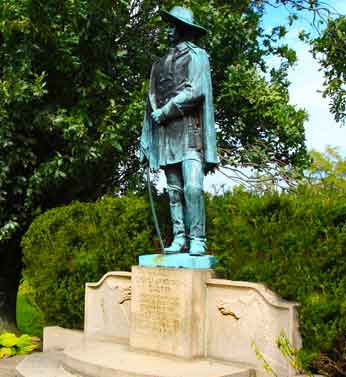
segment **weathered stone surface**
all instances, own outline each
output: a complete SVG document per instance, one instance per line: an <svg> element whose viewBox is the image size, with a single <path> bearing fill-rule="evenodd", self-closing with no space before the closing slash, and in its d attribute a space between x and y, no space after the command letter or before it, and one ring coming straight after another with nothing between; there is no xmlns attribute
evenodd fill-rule
<svg viewBox="0 0 346 377"><path fill-rule="evenodd" d="M295 372L289 366L287 361L281 354L275 342L281 331L285 333L292 345L299 348L301 344L298 328L298 321L296 317L296 310L297 304L285 301L281 299L271 291L261 284L214 279L210 279L207 283L208 297L207 346L207 353L209 357L231 361L244 362L254 366L257 370L262 370L261 363L256 356L252 347L253 343L265 359L280 377L294 376Z"/></svg>
<svg viewBox="0 0 346 377"><path fill-rule="evenodd" d="M128 346L123 344L113 344L109 342L93 341L89 340L79 348L66 349L64 353L63 366L73 374L91 377L168 377L253 377L254 375L249 367L203 359L191 360L187 360L149 353L129 350Z"/></svg>
<svg viewBox="0 0 346 377"><path fill-rule="evenodd" d="M36 353L28 356L22 361L17 365L16 372L16 377L76 377L65 370L64 370L61 364L61 353L47 352L43 353Z"/></svg>
<svg viewBox="0 0 346 377"><path fill-rule="evenodd" d="M16 356L6 359L1 359L0 362L0 377L16 377L16 366L26 357L24 356Z"/></svg>
<svg viewBox="0 0 346 377"><path fill-rule="evenodd" d="M120 341L128 341L129 335L130 308L131 292L131 274L128 272L108 272L98 283L87 283L85 297L85 320L84 329L86 337L97 337L118 339Z"/></svg>
<svg viewBox="0 0 346 377"><path fill-rule="evenodd" d="M160 254L151 254L143 255L139 257L139 265L145 267L157 267L176 268L199 269L211 269L216 265L217 261L215 257L210 255L200 256L192 256L187 253L178 253L170 255Z"/></svg>
<svg viewBox="0 0 346 377"><path fill-rule="evenodd" d="M65 349L63 363L74 374L91 377L136 377L177 377L196 376L225 377L229 376L248 377L263 377L267 376L251 345L253 343L279 377L291 377L295 374L277 348L275 341L283 329L293 347L301 347L295 303L284 301L264 286L260 284L213 279L211 270L147 267L133 267L133 273L109 272L96 284L87 284L86 297L85 336L80 333L55 327L44 329L44 349ZM56 377L63 377L61 369L56 369L57 373ZM31 374L24 377L37 377ZM236 367L240 364L248 367Z"/></svg>
<svg viewBox="0 0 346 377"><path fill-rule="evenodd" d="M53 326L49 327L45 327L43 333L43 352L58 351L62 351L65 347L80 344L84 337L84 333L82 331L66 329L58 326Z"/></svg>
<svg viewBox="0 0 346 377"><path fill-rule="evenodd" d="M187 358L204 356L206 288L206 280L212 276L212 270L196 270L137 267L132 268L132 288L130 345L135 348L159 352Z"/></svg>

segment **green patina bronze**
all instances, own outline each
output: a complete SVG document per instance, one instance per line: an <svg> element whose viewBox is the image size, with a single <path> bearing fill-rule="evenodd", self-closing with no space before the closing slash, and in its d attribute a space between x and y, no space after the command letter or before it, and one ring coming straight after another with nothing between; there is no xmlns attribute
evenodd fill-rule
<svg viewBox="0 0 346 377"><path fill-rule="evenodd" d="M169 23L168 32L168 38L170 46L168 53L152 66L148 99L141 139L141 159L153 170L164 169L167 181L174 238L172 244L164 250L166 254L182 252L188 247L190 255L203 255L205 251L205 215L203 185L204 175L215 167L217 163L215 122L210 69L208 56L205 50L196 46L192 41L207 32L203 27L195 23L192 12L184 7L176 6L169 12L161 11L162 18Z"/></svg>

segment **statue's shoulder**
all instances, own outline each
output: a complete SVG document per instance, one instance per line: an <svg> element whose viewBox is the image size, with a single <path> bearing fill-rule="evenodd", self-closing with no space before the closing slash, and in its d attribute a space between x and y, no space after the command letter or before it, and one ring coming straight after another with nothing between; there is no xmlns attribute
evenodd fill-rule
<svg viewBox="0 0 346 377"><path fill-rule="evenodd" d="M187 47L189 48L191 52L203 59L208 59L208 55L206 51L206 50L198 46L191 42L186 42Z"/></svg>

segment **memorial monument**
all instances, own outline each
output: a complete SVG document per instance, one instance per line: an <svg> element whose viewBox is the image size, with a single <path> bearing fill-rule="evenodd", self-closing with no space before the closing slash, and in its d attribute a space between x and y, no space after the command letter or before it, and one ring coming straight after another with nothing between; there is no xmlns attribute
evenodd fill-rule
<svg viewBox="0 0 346 377"><path fill-rule="evenodd" d="M164 169L167 178L174 237L172 244L161 254L139 256L139 266L132 266L132 272L108 272L98 283L86 283L84 332L79 333L56 327L46 328L44 332L44 351L60 351L54 360L47 354L29 356L17 366L17 376L28 377L50 376L59 377L199 377L265 377L266 373L251 345L254 344L279 377L294 377L297 373L279 351L274 340L284 331L293 347L299 347L301 343L296 314L297 303L286 302L261 284L215 279L212 268L216 259L205 254L205 216L203 192L203 175L217 165L214 115L209 63L206 52L195 45L191 40L204 34L206 30L195 22L191 10L176 6L169 12L162 11L162 18L170 23L168 34L170 45L169 53L152 66L149 95L141 141L142 161L152 169Z"/></svg>
<svg viewBox="0 0 346 377"><path fill-rule="evenodd" d="M205 210L204 205L203 182L205 173L213 169L217 163L215 121L210 70L207 52L193 44L193 40L205 34L206 30L195 22L192 11L180 6L175 6L170 12L162 11L162 18L169 23L168 31L169 51L165 56L152 65L149 92L141 140L141 158L152 170L163 169L167 179L171 216L173 227L173 243L164 249L165 254L179 253L187 249L190 255L200 256L205 254Z"/></svg>

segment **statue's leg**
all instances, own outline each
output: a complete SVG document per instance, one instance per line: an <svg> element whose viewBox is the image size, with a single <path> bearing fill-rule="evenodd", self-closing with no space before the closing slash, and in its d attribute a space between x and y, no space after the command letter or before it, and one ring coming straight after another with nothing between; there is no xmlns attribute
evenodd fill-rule
<svg viewBox="0 0 346 377"><path fill-rule="evenodd" d="M181 168L181 164L175 164L173 165L167 165L165 168L165 173L167 181L168 191L170 203L170 207L171 217L173 228L173 234L174 238L172 244L168 247L163 250L167 253L177 253L181 252L185 248L186 242L184 219L183 196L183 181Z"/></svg>
<svg viewBox="0 0 346 377"><path fill-rule="evenodd" d="M188 236L190 240L190 247L189 251L191 255L203 255L205 252L205 214L204 193L203 189L204 175L203 166L201 160L184 160L183 165L184 195L185 201L185 209L186 223L188 231Z"/></svg>

